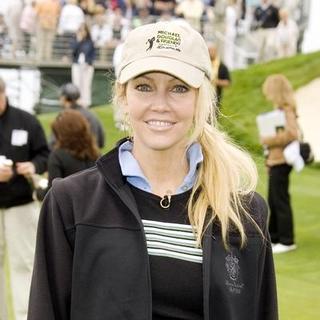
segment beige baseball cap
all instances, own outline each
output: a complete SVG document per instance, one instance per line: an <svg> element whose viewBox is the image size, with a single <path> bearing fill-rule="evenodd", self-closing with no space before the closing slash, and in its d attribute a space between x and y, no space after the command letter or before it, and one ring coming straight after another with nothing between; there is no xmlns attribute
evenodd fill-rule
<svg viewBox="0 0 320 320"><path fill-rule="evenodd" d="M199 88L203 82L206 76L209 80L211 76L211 63L207 46L201 35L186 23L176 21L170 22L166 21L149 24L138 27L129 33L123 45L121 61L117 70L117 81L122 84L135 77L142 74L153 71L158 71L170 74L178 78L194 88Z"/></svg>

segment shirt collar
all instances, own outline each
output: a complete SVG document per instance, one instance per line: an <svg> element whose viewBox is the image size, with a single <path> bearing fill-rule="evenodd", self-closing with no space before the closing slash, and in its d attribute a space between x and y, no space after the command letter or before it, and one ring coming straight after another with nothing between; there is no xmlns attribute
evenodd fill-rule
<svg viewBox="0 0 320 320"><path fill-rule="evenodd" d="M138 188L146 191L151 192L151 187L147 179L143 173L140 167L138 161L134 157L132 153L133 145L132 141L127 141L120 145L118 154L122 175L126 177L127 181L134 186ZM189 163L189 171L185 177L182 183L178 188L175 193L182 193L192 188L195 182L197 175L197 170L198 166L203 160L203 156L200 144L198 142L194 142L187 150L187 159Z"/></svg>

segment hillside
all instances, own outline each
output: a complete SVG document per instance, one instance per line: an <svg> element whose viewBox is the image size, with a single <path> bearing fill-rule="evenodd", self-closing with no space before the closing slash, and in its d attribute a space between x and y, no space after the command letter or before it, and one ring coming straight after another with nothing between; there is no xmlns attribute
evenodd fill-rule
<svg viewBox="0 0 320 320"><path fill-rule="evenodd" d="M261 154L261 147L259 143L255 119L258 114L269 110L273 107L266 101L262 95L261 88L263 82L267 76L273 73L282 73L286 75L296 89L308 83L312 80L320 76L320 52L316 52L308 55L299 55L292 58L279 60L264 64L251 66L245 70L240 70L232 72L232 86L224 91L224 95L222 109L222 114L219 121L223 129L229 133L237 142L250 151L257 154ZM109 150L122 135L116 129L113 124L112 113L112 109L109 104L104 106L96 107L92 109L99 117L103 123L106 129L107 145L104 151ZM55 115L53 113L38 115L48 134L49 129L49 125Z"/></svg>
<svg viewBox="0 0 320 320"><path fill-rule="evenodd" d="M299 55L292 58L279 60L264 64L252 66L245 70L236 71L232 73L232 86L224 92L224 97L222 110L222 114L220 121L222 126L234 139L254 153L260 153L261 149L258 138L255 119L258 114L269 110L272 108L271 104L265 100L262 94L261 89L262 84L267 76L274 73L282 73L287 76L296 89L308 83L315 78L320 77L320 52L316 52L308 55Z"/></svg>

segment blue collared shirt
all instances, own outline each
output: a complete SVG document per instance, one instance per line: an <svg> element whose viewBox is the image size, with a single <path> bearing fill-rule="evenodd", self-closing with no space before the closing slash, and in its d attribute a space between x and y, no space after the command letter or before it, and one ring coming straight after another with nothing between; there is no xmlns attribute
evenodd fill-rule
<svg viewBox="0 0 320 320"><path fill-rule="evenodd" d="M122 175L125 176L128 182L135 187L140 189L151 193L151 187L147 179L143 173L137 161L132 154L133 144L131 141L127 141L119 147L119 154L118 152L120 167L121 167ZM203 156L200 144L198 143L194 143L187 149L187 159L189 163L189 171L185 177L182 183L178 188L174 194L179 194L191 189L195 182L197 175L197 168L199 164L203 161Z"/></svg>

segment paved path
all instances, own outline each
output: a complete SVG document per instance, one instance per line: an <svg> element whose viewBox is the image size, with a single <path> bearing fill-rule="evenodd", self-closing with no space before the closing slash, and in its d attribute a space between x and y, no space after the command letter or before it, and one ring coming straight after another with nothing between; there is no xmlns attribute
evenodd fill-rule
<svg viewBox="0 0 320 320"><path fill-rule="evenodd" d="M317 78L304 87L299 88L296 92L297 107L298 111L299 118L299 123L303 131L304 136L304 140L309 142L311 145L317 162L320 162L320 78Z"/></svg>

